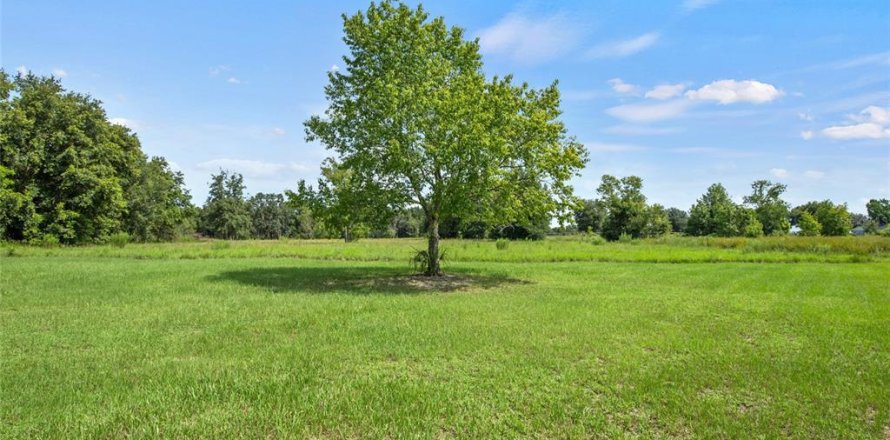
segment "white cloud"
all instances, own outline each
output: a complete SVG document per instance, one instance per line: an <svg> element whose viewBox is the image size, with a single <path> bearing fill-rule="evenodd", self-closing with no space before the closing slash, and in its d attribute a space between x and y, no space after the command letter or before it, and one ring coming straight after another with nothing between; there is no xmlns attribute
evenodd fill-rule
<svg viewBox="0 0 890 440"><path fill-rule="evenodd" d="M584 144L588 151L595 153L615 153L637 151L645 150L645 148L640 146L629 144L604 143L598 142L585 142Z"/></svg>
<svg viewBox="0 0 890 440"><path fill-rule="evenodd" d="M788 177L789 173L786 169L778 168L773 168L769 170L772 175L778 178L783 178Z"/></svg>
<svg viewBox="0 0 890 440"><path fill-rule="evenodd" d="M287 133L286 132L284 129L276 127L276 128L273 129L272 132L275 136L283 136Z"/></svg>
<svg viewBox="0 0 890 440"><path fill-rule="evenodd" d="M814 136L814 132L809 130L805 131L802 131L800 134L801 138L805 140L809 140L813 138Z"/></svg>
<svg viewBox="0 0 890 440"><path fill-rule="evenodd" d="M331 72L335 72L339 71L339 67L335 64L329 68L330 73Z"/></svg>
<svg viewBox="0 0 890 440"><path fill-rule="evenodd" d="M613 107L606 110L606 113L612 116L629 122L640 123L650 122L674 118L683 114L689 106L689 102L682 100L676 100L657 104L630 104Z"/></svg>
<svg viewBox="0 0 890 440"><path fill-rule="evenodd" d="M631 39L626 40L614 41L605 43L591 49L587 54L589 58L623 57L632 55L642 51L654 45L660 39L660 34L656 32L650 32Z"/></svg>
<svg viewBox="0 0 890 440"><path fill-rule="evenodd" d="M678 96L682 93L686 86L682 84L661 84L646 92L645 97L648 98L662 100Z"/></svg>
<svg viewBox="0 0 890 440"><path fill-rule="evenodd" d="M306 172L310 167L292 162L287 164L267 162L255 160L249 160L222 158L208 161L197 164L197 168L201 170L215 172L221 169L234 171L242 174L246 177L259 178L267 178L276 176L287 173Z"/></svg>
<svg viewBox="0 0 890 440"><path fill-rule="evenodd" d="M890 128L886 127L890 124L890 108L881 107L872 105L865 108L860 114L849 116L849 120L860 123L855 124L830 126L822 130L822 134L827 137L840 140L873 139L879 139L890 138Z"/></svg>
<svg viewBox="0 0 890 440"><path fill-rule="evenodd" d="M52 74L57 77L62 78L66 77L67 73L64 69L60 68L55 68L52 70Z"/></svg>
<svg viewBox="0 0 890 440"><path fill-rule="evenodd" d="M683 3L683 8L688 11L691 11L699 9L718 3L721 0L685 0Z"/></svg>
<svg viewBox="0 0 890 440"><path fill-rule="evenodd" d="M774 100L783 95L783 92L772 85L753 80L719 80L704 86L697 90L691 90L685 93L687 98L694 100L705 100L716 101L722 104L730 104L740 102L748 102L758 104L769 102Z"/></svg>
<svg viewBox="0 0 890 440"><path fill-rule="evenodd" d="M235 77L229 77L227 80L228 83L233 84L240 84L241 82L242 81Z"/></svg>
<svg viewBox="0 0 890 440"><path fill-rule="evenodd" d="M20 65L16 70L18 74L25 76L28 72L28 70L26 66L22 65Z"/></svg>
<svg viewBox="0 0 890 440"><path fill-rule="evenodd" d="M832 63L831 67L835 69L846 69L869 65L890 65L890 51L877 53Z"/></svg>
<svg viewBox="0 0 890 440"><path fill-rule="evenodd" d="M634 93L638 90L638 86L631 84L625 83L622 79L618 78L613 78L608 81L608 83L612 88L616 92L622 94L629 94Z"/></svg>
<svg viewBox="0 0 890 440"><path fill-rule="evenodd" d="M807 112L800 112L799 111L798 116L800 120L812 122L815 118L814 117L811 113Z"/></svg>
<svg viewBox="0 0 890 440"><path fill-rule="evenodd" d="M482 53L503 54L520 63L532 64L553 59L573 49L578 43L583 33L565 15L561 14L539 17L530 17L517 13L511 13L492 26L482 30L478 34Z"/></svg>
<svg viewBox="0 0 890 440"><path fill-rule="evenodd" d="M842 126L832 126L822 130L822 134L827 137L840 140L875 139L890 138L890 129L886 129L878 124L868 122L859 124Z"/></svg>
<svg viewBox="0 0 890 440"><path fill-rule="evenodd" d="M890 108L884 108L876 106L867 106L860 114L860 116L852 118L852 119L863 122L871 122L882 126L890 124Z"/></svg>
<svg viewBox="0 0 890 440"><path fill-rule="evenodd" d="M803 173L805 177L812 179L820 179L825 176L825 173L821 171L813 170L808 170Z"/></svg>
<svg viewBox="0 0 890 440"><path fill-rule="evenodd" d="M123 126L128 128L132 130L136 130L138 126L136 122L126 118L116 117L114 118L110 118L109 121L110 123Z"/></svg>

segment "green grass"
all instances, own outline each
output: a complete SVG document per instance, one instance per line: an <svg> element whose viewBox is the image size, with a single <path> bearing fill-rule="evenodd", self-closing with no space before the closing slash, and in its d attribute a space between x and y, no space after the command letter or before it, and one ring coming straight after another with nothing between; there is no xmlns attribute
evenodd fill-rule
<svg viewBox="0 0 890 440"><path fill-rule="evenodd" d="M857 254L849 251L751 251L784 264L751 264L742 248L693 243L588 244L574 240L549 240L539 243L514 242L498 251L493 242L448 242L446 248L458 255L445 267L453 277L432 284L409 275L408 254L418 241L368 240L347 245L331 242L240 242L214 250L209 243L54 249L14 248L13 257L0 257L0 350L0 438L325 437L759 438L888 438L890 432L890 264L881 252L864 254L873 262L842 263ZM613 254L632 262L560 261L584 255L582 249L602 257ZM702 262L652 265L660 251ZM712 263L722 258L739 258L741 262Z"/></svg>
<svg viewBox="0 0 890 440"><path fill-rule="evenodd" d="M579 261L677 263L704 262L840 262L890 261L890 237L770 237L757 239L674 237L652 240L635 240L629 243L614 242L598 246L580 237L555 237L542 241L516 241L499 250L494 240L443 240L442 249L446 250L446 261L477 262L562 262ZM341 240L204 241L149 244L129 244L124 247L98 246L47 248L6 245L5 255L20 256L118 257L146 259L257 258L261 257L359 261L381 261L408 262L413 253L427 247L424 239L377 239L346 243Z"/></svg>

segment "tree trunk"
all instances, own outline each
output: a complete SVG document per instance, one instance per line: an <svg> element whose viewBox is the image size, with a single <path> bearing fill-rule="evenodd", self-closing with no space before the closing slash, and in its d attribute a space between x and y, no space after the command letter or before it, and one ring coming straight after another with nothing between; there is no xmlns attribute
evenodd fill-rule
<svg viewBox="0 0 890 440"><path fill-rule="evenodd" d="M439 218L432 218L429 222L428 251L428 266L425 275L430 276L438 276L442 275L439 262Z"/></svg>

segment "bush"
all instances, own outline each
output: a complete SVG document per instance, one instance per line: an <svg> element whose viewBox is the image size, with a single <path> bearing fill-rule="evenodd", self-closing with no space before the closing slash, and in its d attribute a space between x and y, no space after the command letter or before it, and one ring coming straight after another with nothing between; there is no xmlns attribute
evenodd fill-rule
<svg viewBox="0 0 890 440"><path fill-rule="evenodd" d="M508 240L503 238L498 238L495 243L498 250L506 250L508 247L509 242Z"/></svg>
<svg viewBox="0 0 890 440"><path fill-rule="evenodd" d="M587 241L593 245L596 246L602 245L606 243L607 241L602 237L597 234L591 234L587 236Z"/></svg>
<svg viewBox="0 0 890 440"><path fill-rule="evenodd" d="M629 234L627 233L623 233L619 235L618 240L619 242L624 243L629 243L633 241L633 237Z"/></svg>
<svg viewBox="0 0 890 440"><path fill-rule="evenodd" d="M130 241L130 237L128 233L124 232L121 232L110 235L107 240L110 245L121 248L125 247Z"/></svg>
<svg viewBox="0 0 890 440"><path fill-rule="evenodd" d="M60 241L58 237L52 234L44 234L38 238L30 240L30 243L37 246L48 248L59 247Z"/></svg>

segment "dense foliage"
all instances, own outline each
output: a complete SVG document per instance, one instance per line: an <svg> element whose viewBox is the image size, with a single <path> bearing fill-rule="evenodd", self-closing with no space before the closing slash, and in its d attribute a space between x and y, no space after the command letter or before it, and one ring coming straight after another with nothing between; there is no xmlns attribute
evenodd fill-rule
<svg viewBox="0 0 890 440"><path fill-rule="evenodd" d="M350 214L394 212L415 205L423 210L428 233L428 275L440 275L438 242L440 223L449 218L486 221L490 224L520 224L555 215L568 220L568 209L577 202L567 181L583 167L587 157L584 146L567 137L564 125L559 121L560 99L556 84L537 91L525 84L515 85L511 77L487 79L483 73L478 41L465 41L463 29L447 26L442 18L430 19L423 9L383 2L353 16L344 16L344 41L349 50L345 69L329 73L329 83L324 90L329 104L324 116L314 116L306 122L307 139L321 142L338 156L330 164L348 174L347 186L333 190L338 200L332 207L347 206ZM334 188L339 183L325 175Z"/></svg>
<svg viewBox="0 0 890 440"><path fill-rule="evenodd" d="M193 210L180 173L172 171L162 158L147 159L136 135L124 126L110 123L100 102L86 95L66 91L56 78L25 74L12 78L4 71L0 71L0 207L0 234L4 239L51 243L75 243L102 242L115 233L128 233L135 239L147 241L171 239L192 229Z"/></svg>

